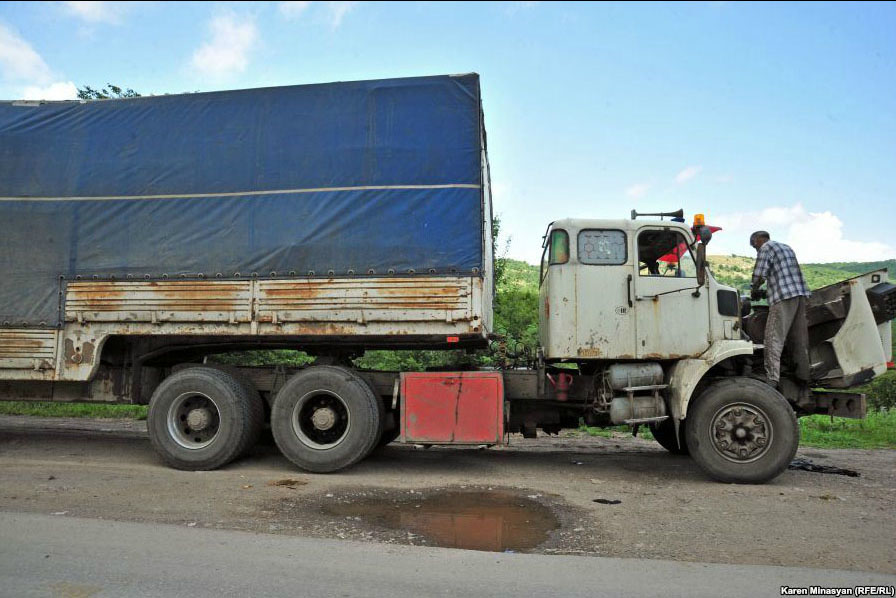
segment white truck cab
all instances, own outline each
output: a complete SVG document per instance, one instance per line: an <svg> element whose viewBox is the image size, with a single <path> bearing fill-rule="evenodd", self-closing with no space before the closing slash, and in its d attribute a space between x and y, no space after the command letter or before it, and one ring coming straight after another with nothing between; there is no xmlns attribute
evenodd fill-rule
<svg viewBox="0 0 896 598"><path fill-rule="evenodd" d="M692 228L683 222L664 220L611 220L565 219L552 223L547 234L540 275L540 340L546 361L575 360L676 360L700 357L717 341L741 339L739 298L736 289L719 284L708 271L704 278L698 265L701 242Z"/></svg>
<svg viewBox="0 0 896 598"><path fill-rule="evenodd" d="M681 211L656 214L660 219L615 220L566 219L553 222L546 233L540 274L539 317L542 364L560 402L574 387L587 405L581 415L589 425L648 425L657 441L672 452L689 452L710 475L723 481L762 482L784 471L795 453L799 435L795 416L816 413L864 418L864 395L838 391L863 383L884 372L892 359L890 323L896 316L896 287L888 282L885 268L816 290L807 303L811 380L802 382L783 368L779 385L769 385L764 375L763 340L768 308L742 302L736 290L716 281L707 265L705 246L713 234L698 214L692 226L686 225ZM568 375L563 362L577 365L579 380Z"/></svg>

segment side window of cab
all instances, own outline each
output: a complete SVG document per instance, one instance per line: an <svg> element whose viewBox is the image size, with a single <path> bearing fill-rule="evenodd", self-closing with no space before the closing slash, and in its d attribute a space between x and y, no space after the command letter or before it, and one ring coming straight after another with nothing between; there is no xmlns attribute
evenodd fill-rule
<svg viewBox="0 0 896 598"><path fill-rule="evenodd" d="M550 266L555 265L564 264L569 261L569 235L564 229L554 229L550 231L550 235L545 246L542 258L540 280L543 281Z"/></svg>
<svg viewBox="0 0 896 598"><path fill-rule="evenodd" d="M686 278L696 278L697 274L695 261L691 253L687 240L680 231L665 229L645 229L638 234L638 252L639 274L645 276Z"/></svg>

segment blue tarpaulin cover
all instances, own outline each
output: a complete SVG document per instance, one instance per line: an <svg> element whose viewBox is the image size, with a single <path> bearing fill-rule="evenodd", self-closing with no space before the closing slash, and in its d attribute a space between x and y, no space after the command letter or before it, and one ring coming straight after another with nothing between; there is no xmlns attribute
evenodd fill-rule
<svg viewBox="0 0 896 598"><path fill-rule="evenodd" d="M143 277L250 274L347 274L350 270L359 275L415 272L424 275L483 272L484 226L490 226L484 194L484 148L478 75L473 74L295 86L88 102L0 102L0 323L58 326L60 276Z"/></svg>

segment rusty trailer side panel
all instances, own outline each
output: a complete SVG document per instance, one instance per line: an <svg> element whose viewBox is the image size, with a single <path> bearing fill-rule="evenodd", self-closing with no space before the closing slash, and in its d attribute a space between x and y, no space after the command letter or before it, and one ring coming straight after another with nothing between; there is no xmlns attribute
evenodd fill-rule
<svg viewBox="0 0 896 598"><path fill-rule="evenodd" d="M486 312L491 310L491 296L484 296L483 278L476 276L355 277L213 280L83 280L67 282L63 288L63 324L60 330L0 329L0 379L88 381L95 374L105 340L113 335L179 337L181 343L197 337L226 337L230 339L261 340L276 338L281 345L292 336L296 349L309 340L362 347L375 344L379 347L400 346L412 338L457 338L484 345L488 331L483 324Z"/></svg>
<svg viewBox="0 0 896 598"><path fill-rule="evenodd" d="M18 329L0 329L0 379L4 378L7 373L17 370L23 373L16 378L24 379L39 380L52 378L56 362L58 331L54 330L20 328Z"/></svg>
<svg viewBox="0 0 896 598"><path fill-rule="evenodd" d="M358 322L423 321L442 320L448 323L472 320L472 282L470 278L437 277L419 278L403 278L343 279L293 281L265 280L258 282L258 319L262 322L294 322L311 321Z"/></svg>
<svg viewBox="0 0 896 598"><path fill-rule="evenodd" d="M191 281L106 281L74 282L67 284L64 313L66 322L148 322L171 321L196 322L249 322L251 318L252 292L252 281L195 280Z"/></svg>

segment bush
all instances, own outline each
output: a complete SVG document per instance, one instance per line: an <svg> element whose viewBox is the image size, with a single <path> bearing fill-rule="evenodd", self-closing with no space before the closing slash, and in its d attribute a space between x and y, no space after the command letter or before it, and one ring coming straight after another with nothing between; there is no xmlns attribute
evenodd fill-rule
<svg viewBox="0 0 896 598"><path fill-rule="evenodd" d="M856 390L866 393L869 410L879 410L882 408L886 408L890 410L896 409L896 370L891 370L866 385Z"/></svg>

